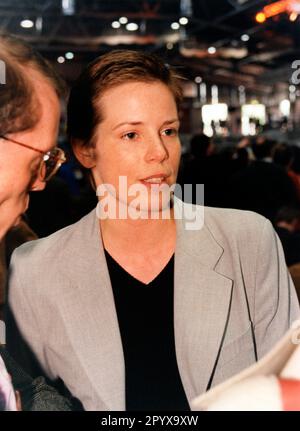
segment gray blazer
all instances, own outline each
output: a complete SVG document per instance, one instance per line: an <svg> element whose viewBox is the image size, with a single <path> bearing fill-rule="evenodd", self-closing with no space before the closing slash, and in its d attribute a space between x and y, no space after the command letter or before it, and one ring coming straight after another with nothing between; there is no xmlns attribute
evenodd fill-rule
<svg viewBox="0 0 300 431"><path fill-rule="evenodd" d="M174 311L175 342L178 366L183 385L189 402L208 388L228 378L251 364L266 353L300 315L299 306L291 279L286 267L281 244L269 221L261 216L251 212L205 207L203 228L199 230L186 230L185 219L177 219L177 241L175 254ZM99 223L94 210L78 222L46 238L27 243L16 250L12 258L9 301L21 332L30 345L46 374L52 379L61 378L71 393L81 401L86 410L125 410L125 371L122 345L112 290L99 229Z"/></svg>

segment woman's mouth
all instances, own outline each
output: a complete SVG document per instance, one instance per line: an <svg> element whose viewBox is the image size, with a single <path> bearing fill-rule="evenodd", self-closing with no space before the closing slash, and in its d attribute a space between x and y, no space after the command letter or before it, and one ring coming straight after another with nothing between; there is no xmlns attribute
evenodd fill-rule
<svg viewBox="0 0 300 431"><path fill-rule="evenodd" d="M166 180L168 176L166 175L158 174L154 174L156 175L150 176L148 177L140 180L143 184L147 186L156 185L167 184Z"/></svg>

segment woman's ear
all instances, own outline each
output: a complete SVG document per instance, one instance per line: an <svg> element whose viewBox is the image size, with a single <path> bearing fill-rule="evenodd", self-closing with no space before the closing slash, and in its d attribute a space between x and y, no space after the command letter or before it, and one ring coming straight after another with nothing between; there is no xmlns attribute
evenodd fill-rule
<svg viewBox="0 0 300 431"><path fill-rule="evenodd" d="M72 145L73 151L77 159L84 167L88 169L92 169L96 164L96 158L95 151L94 147L90 145L90 146L83 145L82 141L77 140L73 140Z"/></svg>

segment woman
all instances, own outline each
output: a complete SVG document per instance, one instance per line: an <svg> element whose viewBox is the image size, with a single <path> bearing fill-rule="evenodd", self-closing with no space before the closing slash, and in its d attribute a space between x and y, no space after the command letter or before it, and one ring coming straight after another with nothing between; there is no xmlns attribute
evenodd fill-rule
<svg viewBox="0 0 300 431"><path fill-rule="evenodd" d="M97 59L83 72L71 92L68 109L68 131L75 155L90 173L99 197L99 206L79 222L48 237L20 247L13 256L10 286L10 303L21 331L48 376L53 379L61 378L72 394L79 399L86 410L188 410L194 397L253 363L268 351L300 314L293 286L285 265L282 249L269 221L254 213L222 209L195 207L173 199L169 187L175 184L180 155L178 106L181 98L180 79L174 70L152 55L131 51L114 51Z"/></svg>

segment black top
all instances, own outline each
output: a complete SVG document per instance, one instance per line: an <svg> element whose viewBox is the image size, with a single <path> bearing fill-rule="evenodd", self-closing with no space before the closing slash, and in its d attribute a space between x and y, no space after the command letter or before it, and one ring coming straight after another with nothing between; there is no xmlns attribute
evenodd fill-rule
<svg viewBox="0 0 300 431"><path fill-rule="evenodd" d="M123 347L125 363L126 387L126 411L149 410L179 410L186 411L190 410L178 369L175 351L173 301L174 269L174 255L158 276L148 284L140 282L128 273L105 251L106 258L112 285Z"/></svg>

